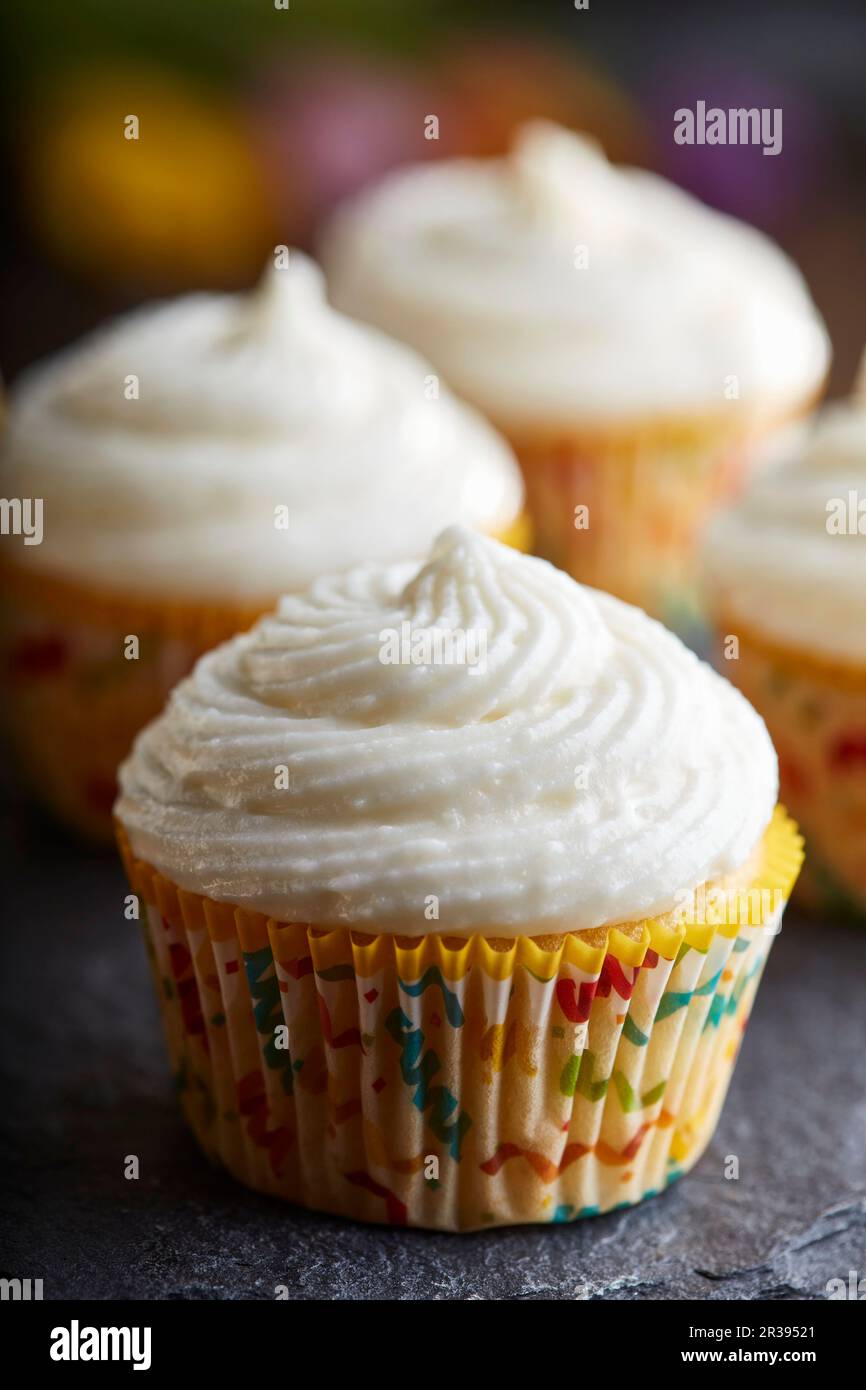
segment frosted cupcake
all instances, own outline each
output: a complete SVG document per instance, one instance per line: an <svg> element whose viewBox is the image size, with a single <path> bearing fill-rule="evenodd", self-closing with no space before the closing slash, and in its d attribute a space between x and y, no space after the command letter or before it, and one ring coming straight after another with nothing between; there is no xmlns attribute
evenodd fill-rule
<svg viewBox="0 0 866 1390"><path fill-rule="evenodd" d="M763 234L711 210L658 177L641 170L611 167L593 143L545 122L523 126L507 160L439 162L398 172L337 214L322 251L335 304L423 350L460 394L483 410L513 442L522 461L539 552L587 583L609 590L682 627L695 611L695 546L709 508L736 486L758 438L808 406L822 385L828 362L827 336L798 271Z"/></svg>
<svg viewBox="0 0 866 1390"><path fill-rule="evenodd" d="M143 920L183 1104L203 1148L246 1184L306 1205L368 1220L450 1229L576 1218L655 1194L696 1162L716 1123L767 952L800 861L800 838L776 802L777 760L762 722L740 694L643 613L501 544L455 527L441 536L426 567L367 565L283 599L276 613L203 658L137 742L120 775L119 838Z"/></svg>
<svg viewBox="0 0 866 1390"><path fill-rule="evenodd" d="M40 794L72 824L110 839L116 768L137 730L161 708L170 689L203 651L248 625L283 593L305 587L316 574L348 568L363 559L397 560L424 556L438 529L456 520L514 539L519 537L523 484L510 451L485 422L441 390L428 365L373 330L351 322L328 308L317 267L298 254L286 269L269 271L254 295L193 295L135 312L25 376L14 391L1 477L4 495L43 502L41 544L28 544L22 535L3 538L4 582L10 595L5 614L4 654L10 688L7 702L15 745Z"/></svg>
<svg viewBox="0 0 866 1390"><path fill-rule="evenodd" d="M866 917L866 400L825 409L795 454L762 477L735 509L717 518L711 527L706 559L711 599L721 643L722 666L764 716L779 754L783 795L803 826L807 849L806 868L799 891L807 904Z"/></svg>

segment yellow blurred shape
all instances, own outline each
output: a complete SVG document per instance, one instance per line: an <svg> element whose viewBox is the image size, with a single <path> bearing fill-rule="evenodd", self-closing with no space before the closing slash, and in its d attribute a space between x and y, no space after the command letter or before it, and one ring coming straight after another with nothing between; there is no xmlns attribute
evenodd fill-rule
<svg viewBox="0 0 866 1390"><path fill-rule="evenodd" d="M275 242L274 217L260 169L241 115L229 102L164 73L132 71L125 74L83 73L52 88L30 112L24 145L29 157L24 171L26 206L38 236L56 260L91 277L171 289L193 284L233 285L250 280ZM137 117L139 138L129 138L135 127L129 117Z"/></svg>

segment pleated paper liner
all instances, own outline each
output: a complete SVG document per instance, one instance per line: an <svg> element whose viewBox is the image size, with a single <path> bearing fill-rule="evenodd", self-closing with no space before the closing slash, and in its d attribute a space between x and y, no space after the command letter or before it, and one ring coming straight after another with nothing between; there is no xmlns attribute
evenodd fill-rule
<svg viewBox="0 0 866 1390"><path fill-rule="evenodd" d="M718 618L716 625L720 635L736 634L740 642L738 659L718 661L720 668L738 686L764 718L779 755L781 792L802 828L807 847L807 859L793 897L796 905L809 911L866 924L866 666L776 644L729 614Z"/></svg>
<svg viewBox="0 0 866 1390"><path fill-rule="evenodd" d="M692 641L706 634L697 571L699 547L706 521L712 509L738 492L751 466L759 442L786 421L777 416L746 424L731 401L731 413L717 412L703 416L637 421L632 425L539 430L533 433L502 429L515 449L523 471L537 552L582 582L608 591L646 610ZM588 508L576 520L575 508Z"/></svg>
<svg viewBox="0 0 866 1390"><path fill-rule="evenodd" d="M278 601L276 595L251 604L167 600L105 591L8 566L3 571L4 601L0 626L7 731L22 773L35 795L71 828L94 842L113 843L111 809L116 796L116 771L138 731L161 711L173 686L190 671L200 655L247 628ZM523 515L501 537L517 547L529 541L529 522ZM124 642L132 634L139 639L138 659L126 659Z"/></svg>
<svg viewBox="0 0 866 1390"><path fill-rule="evenodd" d="M139 729L161 710L171 689L204 651L249 626L262 609L218 604L175 603L107 592L10 567L3 572L4 599L0 624L6 728L22 775L37 798L72 829L93 841L109 844L113 841L111 810L116 794L116 771ZM126 659L127 638L138 638L138 657Z"/></svg>
<svg viewBox="0 0 866 1390"><path fill-rule="evenodd" d="M713 1133L765 959L803 856L796 827L779 807L747 874L724 884L724 911L710 894L710 920L685 926L671 917L553 938L457 939L430 934L415 940L282 923L184 891L132 856L122 828L117 836L138 899L183 1109L204 1151L249 1187L315 1208L369 1221L454 1230L527 1222L559 1222L629 1204L658 1192L694 1164Z"/></svg>

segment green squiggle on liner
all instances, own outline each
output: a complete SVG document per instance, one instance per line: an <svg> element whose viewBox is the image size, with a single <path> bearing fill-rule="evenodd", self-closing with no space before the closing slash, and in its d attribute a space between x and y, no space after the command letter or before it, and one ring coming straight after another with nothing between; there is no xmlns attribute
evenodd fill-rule
<svg viewBox="0 0 866 1390"><path fill-rule="evenodd" d="M575 1053L567 1062L560 1075L559 1087L562 1094L569 1097L574 1096L580 1067L581 1057Z"/></svg>
<svg viewBox="0 0 866 1390"><path fill-rule="evenodd" d="M613 1079L619 1100L624 1113L628 1113L654 1105L663 1095L666 1085L665 1079L639 1097L637 1095L623 1073L618 1071L613 1074Z"/></svg>
<svg viewBox="0 0 866 1390"><path fill-rule="evenodd" d="M606 1093L609 1082L608 1078L597 1081L593 1080L596 1062L595 1056L590 1050L582 1053L573 1055L566 1064L560 1076L559 1084L561 1093L567 1096L573 1096L576 1090L586 1099L594 1103L603 1098Z"/></svg>
<svg viewBox="0 0 866 1390"><path fill-rule="evenodd" d="M278 978L273 963L273 957L270 947L266 946L256 951L243 953L245 970L254 1007L254 1016L256 1029L263 1039L267 1038L262 1047L262 1054L268 1068L279 1073L284 1093L292 1095L294 1087L292 1060L288 1049L277 1049L274 1030L283 1022L282 1005Z"/></svg>

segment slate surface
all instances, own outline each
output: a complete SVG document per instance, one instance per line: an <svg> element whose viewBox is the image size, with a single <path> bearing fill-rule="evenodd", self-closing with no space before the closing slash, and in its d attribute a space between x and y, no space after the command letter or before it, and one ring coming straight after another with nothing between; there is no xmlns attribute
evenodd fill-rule
<svg viewBox="0 0 866 1390"><path fill-rule="evenodd" d="M208 1166L185 1131L173 1099L157 1015L138 928L123 921L119 909L125 886L114 857L80 852L41 824L16 819L7 836L14 850L2 877L10 898L2 940L3 1203L0 1275L43 1278L45 1298L270 1299L281 1283L301 1299L634 1299L825 1298L827 1279L866 1269L866 935L853 928L788 920L771 954L717 1137L693 1175L641 1208L556 1228L533 1227L457 1237L362 1226L310 1214L250 1194ZM123 1158L132 1152L141 1158L141 1180L124 1180ZM740 1180L723 1178L727 1154L739 1156Z"/></svg>

